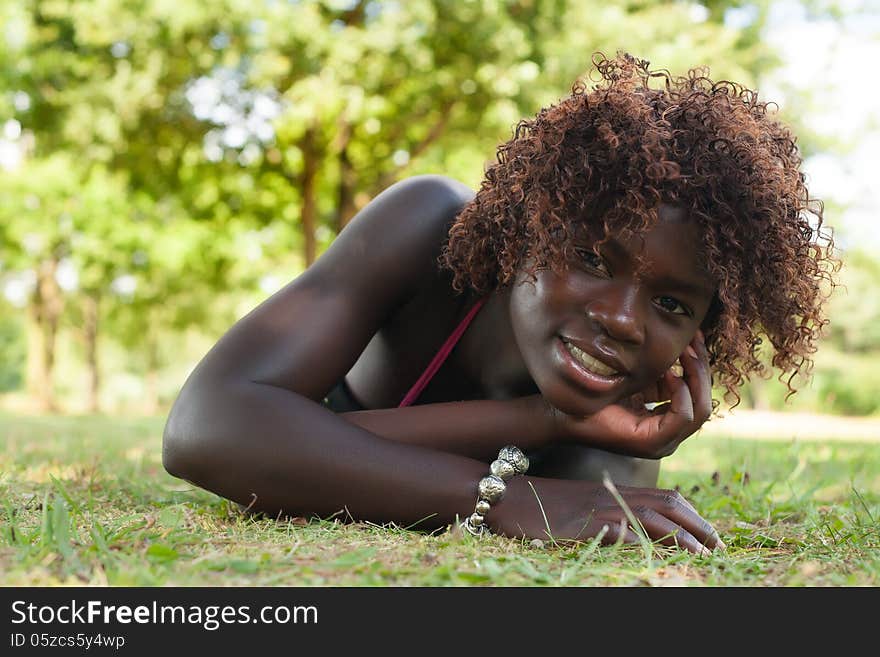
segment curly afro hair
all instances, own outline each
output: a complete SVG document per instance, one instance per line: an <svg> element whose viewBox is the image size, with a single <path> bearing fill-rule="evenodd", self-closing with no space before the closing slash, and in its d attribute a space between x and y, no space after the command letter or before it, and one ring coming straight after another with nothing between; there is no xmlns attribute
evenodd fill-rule
<svg viewBox="0 0 880 657"><path fill-rule="evenodd" d="M479 191L454 220L439 263L452 272L454 289L486 294L511 284L520 269L531 275L544 266L561 274L572 260L574 236L583 232L599 242L611 234L638 234L656 222L659 203L681 206L702 229L705 265L717 286L715 299L702 326L714 372L728 400L739 403L738 389L753 373L768 374L760 358L761 334L775 347L772 362L793 395L795 375L810 373L815 344L827 321L821 309L835 283L831 274L839 268L830 231L823 231L823 203L808 194L796 140L790 130L772 117L771 103L759 102L756 92L732 82L710 80L707 68L692 68L684 78L649 69L649 63L624 53L611 60L598 53L592 60L601 78L590 90L582 79L575 83L569 96L517 125L513 137L497 149L497 161L487 168Z"/></svg>

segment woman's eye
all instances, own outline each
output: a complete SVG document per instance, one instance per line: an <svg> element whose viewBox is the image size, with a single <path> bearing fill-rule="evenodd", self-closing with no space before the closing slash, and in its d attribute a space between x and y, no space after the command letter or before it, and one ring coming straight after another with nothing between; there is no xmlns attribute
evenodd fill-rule
<svg viewBox="0 0 880 657"><path fill-rule="evenodd" d="M668 312L675 314L691 316L691 310L673 297L667 296L660 296L655 299L658 306L659 306Z"/></svg>
<svg viewBox="0 0 880 657"><path fill-rule="evenodd" d="M576 250L581 262L591 268L599 271L606 275L610 275L610 272L600 256L599 256L590 249L580 248Z"/></svg>

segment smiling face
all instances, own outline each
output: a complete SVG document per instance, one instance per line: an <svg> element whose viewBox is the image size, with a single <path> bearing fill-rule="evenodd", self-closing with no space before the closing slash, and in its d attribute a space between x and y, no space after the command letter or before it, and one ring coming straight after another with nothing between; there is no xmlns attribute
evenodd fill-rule
<svg viewBox="0 0 880 657"><path fill-rule="evenodd" d="M545 268L537 271L535 281L520 273L510 293L511 325L524 362L543 396L558 409L571 415L587 415L649 387L673 364L694 336L709 309L715 289L698 256L700 241L697 226L685 218L682 212L669 206L660 206L658 223L640 237L612 239L601 245L598 257L587 242L576 243L578 262L572 263L562 277Z"/></svg>

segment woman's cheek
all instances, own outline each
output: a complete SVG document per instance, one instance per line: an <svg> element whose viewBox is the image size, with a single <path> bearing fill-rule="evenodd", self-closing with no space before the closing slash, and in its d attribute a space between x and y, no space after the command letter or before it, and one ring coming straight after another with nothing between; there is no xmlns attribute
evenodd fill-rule
<svg viewBox="0 0 880 657"><path fill-rule="evenodd" d="M679 362L679 357L684 348L677 349L677 345L672 345L662 349L664 355L656 359L648 367L648 376L653 381L660 379L671 367L674 373L679 377L682 375L681 366Z"/></svg>

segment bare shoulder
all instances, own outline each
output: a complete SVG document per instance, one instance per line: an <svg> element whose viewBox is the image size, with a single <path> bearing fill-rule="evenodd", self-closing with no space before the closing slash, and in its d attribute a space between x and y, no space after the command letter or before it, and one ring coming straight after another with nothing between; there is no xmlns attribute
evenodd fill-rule
<svg viewBox="0 0 880 657"><path fill-rule="evenodd" d="M429 282L437 278L437 259L451 223L474 193L463 184L443 176L418 176L397 183L385 190L359 212L314 264L237 322L202 361L192 379L201 382L244 380L279 386L318 400L347 373L376 332Z"/></svg>
<svg viewBox="0 0 880 657"><path fill-rule="evenodd" d="M418 197L426 196L427 200L451 203L455 205L462 205L473 198L474 192L470 187L455 179L447 176L435 174L425 174L410 177L393 184L376 197L376 200L389 196L404 195L414 195Z"/></svg>
<svg viewBox="0 0 880 657"><path fill-rule="evenodd" d="M376 201L388 197L402 195L414 198L423 198L428 201L447 203L457 206L462 205L473 198L474 192L470 187L455 179L447 176L435 174L426 174L409 177L393 184L376 197Z"/></svg>
<svg viewBox="0 0 880 657"><path fill-rule="evenodd" d="M394 184L378 195L356 215L317 262L305 275L306 280L357 294L363 284L375 291L377 284L404 294L413 289L406 282L416 283L430 275L452 222L467 202L473 198L474 191L455 179L438 175L422 175L409 178Z"/></svg>

